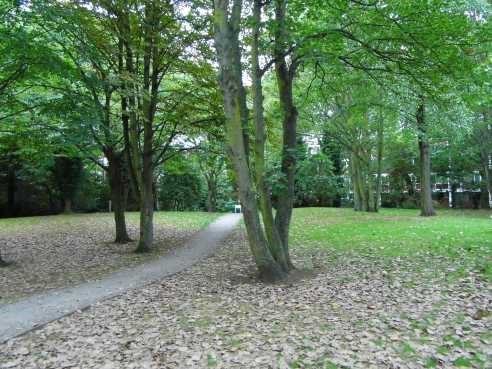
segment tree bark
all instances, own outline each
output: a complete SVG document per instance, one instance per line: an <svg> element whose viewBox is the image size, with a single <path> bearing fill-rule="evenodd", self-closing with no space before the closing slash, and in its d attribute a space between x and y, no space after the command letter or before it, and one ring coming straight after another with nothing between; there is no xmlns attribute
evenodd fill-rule
<svg viewBox="0 0 492 369"><path fill-rule="evenodd" d="M354 211L368 211L368 190L366 184L364 180L364 174L361 161L356 151L354 151L358 149L354 148L351 154L351 163L352 177L354 197Z"/></svg>
<svg viewBox="0 0 492 369"><path fill-rule="evenodd" d="M480 208L483 209L489 209L490 207L489 194L489 190L487 184L486 175L483 169L480 173L482 177L482 180L480 184L480 188L481 192L480 197Z"/></svg>
<svg viewBox="0 0 492 369"><path fill-rule="evenodd" d="M152 158L145 158L144 154L142 173L142 184L140 200L140 237L136 251L138 253L148 252L151 250L153 242L153 219L154 207L153 184L153 177Z"/></svg>
<svg viewBox="0 0 492 369"><path fill-rule="evenodd" d="M226 135L228 144L237 178L240 199L243 207L243 212L250 248L261 279L268 281L275 281L284 277L284 273L270 252L264 232L262 228L251 177L244 133L244 116L245 97L243 92L241 58L239 39L239 35L241 18L242 0L233 0L231 8L228 0L214 0L214 7L215 45L217 53L219 66L219 81L223 93L226 122Z"/></svg>
<svg viewBox="0 0 492 369"><path fill-rule="evenodd" d="M123 244L131 241L127 231L125 214L128 196L128 173L125 157L125 152L116 152L111 148L105 148L105 154L108 160L108 165L109 183L111 195L112 209L114 214L115 226L115 243Z"/></svg>
<svg viewBox="0 0 492 369"><path fill-rule="evenodd" d="M492 127L491 125L492 109L488 109L483 112L483 122L481 122L475 130L475 140L479 148L483 179L485 183L485 189L484 189L487 193L485 197L488 199L492 196L492 170L489 165L489 159L492 155ZM489 201L487 207L491 206Z"/></svg>
<svg viewBox="0 0 492 369"><path fill-rule="evenodd" d="M427 135L425 119L425 108L423 98L419 105L417 111L417 120L418 140L420 160L420 198L421 216L435 216L436 214L433 207L432 198L431 167L431 156L430 158L431 149Z"/></svg>
<svg viewBox="0 0 492 369"><path fill-rule="evenodd" d="M147 114L143 124L144 134L141 177L140 210L140 237L136 251L140 253L150 251L153 243L153 223L154 203L153 180L153 135L154 133L152 124L153 118L153 108L150 101L145 101L149 98L144 96L144 108ZM148 69L148 66L143 67Z"/></svg>
<svg viewBox="0 0 492 369"><path fill-rule="evenodd" d="M259 42L262 4L261 0L254 0L253 11L252 53L252 68L253 100L255 129L255 168L256 186L259 197L259 205L262 217L265 233L272 256L285 273L290 269L288 253L288 249L284 248L281 237L274 219L270 190L266 180L265 167L265 147L266 137L263 100L262 73L259 63Z"/></svg>
<svg viewBox="0 0 492 369"><path fill-rule="evenodd" d="M274 52L276 77L279 95L280 106L282 111L282 120L283 134L281 167L282 177L276 216L275 221L282 243L287 264L290 269L295 268L290 260L289 245L289 232L295 195L295 180L297 148L297 124L298 112L294 103L293 92L293 82L297 68L296 62L291 60L290 66L287 65L286 24L285 26L286 8L287 0L275 0L275 11L276 29L274 41Z"/></svg>
<svg viewBox="0 0 492 369"><path fill-rule="evenodd" d="M376 210L375 198L374 195L373 176L372 172L368 171L366 178L366 183L367 203L366 208L368 212L375 212Z"/></svg>
<svg viewBox="0 0 492 369"><path fill-rule="evenodd" d="M384 142L384 124L382 114L379 119L378 125L377 136L377 166L376 193L374 206L374 210L378 213L380 205L382 188L382 162Z"/></svg>
<svg viewBox="0 0 492 369"><path fill-rule="evenodd" d="M208 191L207 196L207 211L210 212L216 212L217 208L217 184L215 179L213 178L208 178L207 181L207 187Z"/></svg>

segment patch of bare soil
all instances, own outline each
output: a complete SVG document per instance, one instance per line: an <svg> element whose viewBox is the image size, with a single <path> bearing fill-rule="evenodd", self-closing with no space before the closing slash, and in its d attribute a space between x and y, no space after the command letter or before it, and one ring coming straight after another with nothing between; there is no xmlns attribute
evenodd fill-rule
<svg viewBox="0 0 492 369"><path fill-rule="evenodd" d="M245 281L240 284L238 276L251 275L252 265L245 239L238 231L216 255L183 272L140 290L128 293L52 323L38 330L0 346L0 368L223 368L277 368L350 368L354 369L409 368L453 368L460 367L489 368L492 355L490 303L492 287L471 272L451 282L438 272L432 260L426 260L424 269L398 258L387 264L350 255L320 252L294 256L294 262L301 271L315 267L317 271L289 283L270 285ZM446 265L439 265L439 270L446 270Z"/></svg>
<svg viewBox="0 0 492 369"><path fill-rule="evenodd" d="M40 223L26 225L23 229L0 233L0 247L3 257L12 264L0 270L0 304L12 302L26 296L51 289L69 286L99 278L113 271L149 260L173 251L177 247L185 243L198 229L180 229L167 225L155 223L155 250L147 254L135 254L136 242L125 244L114 244L114 224L110 214L94 214L90 215L76 215L76 221L62 217L48 217ZM138 224L128 221L129 236L134 240L138 240Z"/></svg>

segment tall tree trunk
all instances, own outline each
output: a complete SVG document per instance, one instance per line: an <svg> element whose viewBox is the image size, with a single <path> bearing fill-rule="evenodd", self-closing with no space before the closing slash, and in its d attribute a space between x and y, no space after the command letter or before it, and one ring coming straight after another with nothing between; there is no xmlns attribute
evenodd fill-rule
<svg viewBox="0 0 492 369"><path fill-rule="evenodd" d="M255 134L255 168L256 186L259 196L259 206L261 211L264 228L269 247L273 257L283 270L286 272L292 267L289 263L288 248L285 248L278 229L274 219L270 190L266 180L265 165L265 147L266 137L263 100L262 73L259 63L259 44L262 4L261 0L254 0L253 11L253 16L252 59L253 104L254 110Z"/></svg>
<svg viewBox="0 0 492 369"><path fill-rule="evenodd" d="M431 167L431 151L426 129L425 114L425 108L423 98L422 98L417 110L417 122L418 138L420 161L420 198L421 216L435 216L436 214L433 207L432 198Z"/></svg>
<svg viewBox="0 0 492 369"><path fill-rule="evenodd" d="M367 203L366 208L368 212L374 212L376 211L376 207L374 193L374 188L373 183L374 183L372 171L368 171L367 176L366 183Z"/></svg>
<svg viewBox="0 0 492 369"><path fill-rule="evenodd" d="M366 183L364 180L364 174L361 161L357 153L353 151L351 155L351 164L353 179L354 203L354 211L368 211L368 193ZM358 149L353 149L354 150Z"/></svg>
<svg viewBox="0 0 492 369"><path fill-rule="evenodd" d="M350 162L350 170L352 185L352 189L354 200L354 211L360 211L361 209L361 200L359 190L358 178L356 172L357 168L356 167L354 156L355 156L352 152Z"/></svg>
<svg viewBox="0 0 492 369"><path fill-rule="evenodd" d="M149 101L144 102L147 115L143 123L144 129L143 153L142 158L140 205L140 237L136 252L147 252L151 250L153 242L153 215L154 211L153 170L153 125L152 127L153 115L152 108Z"/></svg>
<svg viewBox="0 0 492 369"><path fill-rule="evenodd" d="M115 243L127 243L131 240L127 232L125 213L126 209L128 194L128 190L127 177L128 177L125 156L125 152L116 152L112 149L106 149L105 151L108 162L109 183L111 195L112 209L114 214L115 226Z"/></svg>
<svg viewBox="0 0 492 369"><path fill-rule="evenodd" d="M375 211L379 211L380 203L381 199L382 185L382 163L384 140L384 126L383 117L381 113L378 124L377 137L377 168L376 191L374 207Z"/></svg>
<svg viewBox="0 0 492 369"><path fill-rule="evenodd" d="M274 44L274 52L276 77L279 94L279 99L282 112L283 139L281 171L282 173L282 184L277 207L277 211L275 221L282 243L289 268L293 268L289 252L289 232L295 195L295 180L297 148L297 124L298 112L294 103L293 92L293 81L296 71L296 62L292 61L290 66L287 65L286 54L287 50L285 16L286 18L286 0L275 0L275 10L276 28Z"/></svg>
<svg viewBox="0 0 492 369"><path fill-rule="evenodd" d="M488 207L492 207L490 200L490 196L492 196L492 169L489 165L489 161L492 156L492 127L491 123L492 113L492 109L487 109L482 113L483 118L483 122L481 122L475 130L474 134L475 140L479 148L482 171L483 180L485 183L485 191L487 192L486 196L489 201Z"/></svg>
<svg viewBox="0 0 492 369"><path fill-rule="evenodd" d="M140 237L136 251L137 253L147 252L151 250L153 242L153 219L154 207L153 184L153 179L152 156L149 158L144 154L142 173L142 183L140 201Z"/></svg>
<svg viewBox="0 0 492 369"><path fill-rule="evenodd" d="M242 0L233 0L233 5L229 7L229 0L214 0L214 7L215 45L217 52L219 67L219 81L223 93L226 122L226 136L234 167L236 173L240 199L243 207L243 212L250 248L261 279L271 281L283 278L284 273L271 254L261 224L252 181L249 168L244 133L244 115L245 97L243 93L241 59L240 54L239 35L241 19Z"/></svg>
<svg viewBox="0 0 492 369"><path fill-rule="evenodd" d="M126 160L132 193L135 199L140 202L140 196L141 178L140 173L141 169L141 165L139 145L139 125L137 111L137 104L136 97L138 93L134 79L135 73L134 58L131 41L131 33L129 16L127 12L123 11L118 18L118 27L121 35L118 45L118 65L121 82L121 118Z"/></svg>

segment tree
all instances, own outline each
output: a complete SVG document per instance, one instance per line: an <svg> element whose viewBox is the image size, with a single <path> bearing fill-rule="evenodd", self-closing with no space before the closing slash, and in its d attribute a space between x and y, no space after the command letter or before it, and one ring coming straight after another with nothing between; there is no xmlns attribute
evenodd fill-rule
<svg viewBox="0 0 492 369"><path fill-rule="evenodd" d="M224 172L226 166L225 151L221 145L214 142L216 138L209 137L206 142L207 143L202 144L199 153L198 164L207 186L207 212L217 212L217 207L218 187L221 176Z"/></svg>
<svg viewBox="0 0 492 369"><path fill-rule="evenodd" d="M236 176L240 199L243 207L244 217L250 247L261 279L271 281L280 279L285 275L285 271L274 256L278 252L279 256L284 254L279 244L269 244L260 220L259 210L254 189L254 182L251 175L248 142L245 132L245 126L248 121L245 92L242 80L241 51L239 37L241 22L242 0L214 0L214 35L219 67L219 80L224 99L224 108L226 120L226 135ZM257 180L259 171L258 164L261 169L262 146L264 142L263 117L260 111L262 93L259 82L260 71L255 57L253 76L254 80L255 114L256 137L258 140L255 144L255 151L258 159L256 164ZM260 6L259 1L255 5L255 27L260 27L258 10ZM264 219L265 227L269 228L272 218ZM266 193L265 188L260 188L261 193ZM267 199L261 200L264 206ZM257 52L253 46L253 54Z"/></svg>
<svg viewBox="0 0 492 369"><path fill-rule="evenodd" d="M420 200L421 216L432 216L436 215L432 202L431 166L430 147L427 135L427 131L425 119L425 99L422 97L417 109L417 115L416 113L418 132L418 139L420 158Z"/></svg>
<svg viewBox="0 0 492 369"><path fill-rule="evenodd" d="M62 195L63 203L63 208L65 213L71 213L74 195L78 188L82 174L83 166L81 158L64 153L61 153L55 156L53 172L54 172L55 180Z"/></svg>

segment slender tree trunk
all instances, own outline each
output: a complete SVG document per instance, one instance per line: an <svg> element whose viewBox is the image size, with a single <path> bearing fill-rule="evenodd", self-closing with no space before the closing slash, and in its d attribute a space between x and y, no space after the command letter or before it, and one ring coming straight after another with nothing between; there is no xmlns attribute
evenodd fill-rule
<svg viewBox="0 0 492 369"><path fill-rule="evenodd" d="M492 127L491 125L492 109L488 109L483 112L483 120L482 124L477 127L474 133L475 140L479 148L481 165L482 167L482 173L483 181L485 182L484 191L487 192L485 197L488 199L492 196L492 170L489 165L489 159L492 155ZM489 201L487 207L491 206Z"/></svg>
<svg viewBox="0 0 492 369"><path fill-rule="evenodd" d="M382 187L382 159L383 155L384 137L384 133L383 128L384 130L383 118L381 114L380 119L378 126L377 135L377 165L376 194L374 206L375 212L379 211L381 197Z"/></svg>
<svg viewBox="0 0 492 369"><path fill-rule="evenodd" d="M367 195L367 203L366 207L368 212L377 212L376 207L374 193L374 188L373 184L374 180L373 179L373 175L371 171L369 171L367 175L366 189Z"/></svg>
<svg viewBox="0 0 492 369"><path fill-rule="evenodd" d="M127 231L125 214L128 196L127 173L126 162L124 158L125 152L115 152L111 149L106 149L105 151L108 162L109 185L110 185L112 208L114 214L115 226L115 243L126 243L131 241Z"/></svg>
<svg viewBox="0 0 492 369"><path fill-rule="evenodd" d="M153 130L151 117L148 117L144 122L144 137L142 161L140 205L140 237L136 252L147 252L151 250L153 242L153 223L154 203L153 180Z"/></svg>
<svg viewBox="0 0 492 369"><path fill-rule="evenodd" d="M215 45L217 52L219 67L219 81L223 93L226 122L226 135L236 175L240 198L243 208L243 214L249 241L249 245L261 279L271 281L283 278L284 273L271 254L261 224L255 194L249 168L244 133L244 116L245 97L243 93L241 60L240 55L239 36L242 4L242 0L233 0L233 5L229 7L229 0L214 0L214 7Z"/></svg>
<svg viewBox="0 0 492 369"><path fill-rule="evenodd" d="M210 212L216 212L217 208L216 204L217 200L217 194L216 196L217 188L216 180L212 178L208 178L207 181L207 187L208 191L207 196L207 211Z"/></svg>
<svg viewBox="0 0 492 369"><path fill-rule="evenodd" d="M259 196L259 206L261 211L264 228L269 247L273 257L283 270L287 272L291 267L288 262L289 258L284 247L277 227L275 223L270 192L265 176L265 148L266 136L264 116L262 80L262 74L259 63L259 42L261 18L261 0L254 0L253 15L253 19L254 23L253 27L252 50L252 68L253 98L255 129L255 168L256 186Z"/></svg>
<svg viewBox="0 0 492 369"><path fill-rule="evenodd" d="M431 167L431 151L429 141L427 136L425 118L425 110L423 98L419 105L417 111L417 119L418 139L420 159L420 198L421 216L435 216L436 214L433 207L432 198Z"/></svg>
<svg viewBox="0 0 492 369"><path fill-rule="evenodd" d="M487 209L490 207L489 202L489 190L487 186L487 182L486 175L484 170L483 169L480 173L482 177L482 180L480 186L481 191L480 198L480 208L483 209Z"/></svg>
<svg viewBox="0 0 492 369"><path fill-rule="evenodd" d="M149 166L149 159L144 157L143 163L141 195L140 204L140 237L136 251L137 253L147 252L151 250L153 242L153 223L154 203L153 188L152 184L153 177L152 162Z"/></svg>
<svg viewBox="0 0 492 369"><path fill-rule="evenodd" d="M360 159L356 153L352 151L351 160L351 164L353 179L354 203L354 211L368 211L368 193L366 184L364 180L364 175Z"/></svg>
<svg viewBox="0 0 492 369"><path fill-rule="evenodd" d="M360 211L361 209L359 191L356 173L356 171L354 159L354 155L352 152L350 159L350 163L349 168L350 172L352 189L353 195L353 200L354 202L353 207L354 211Z"/></svg>
<svg viewBox="0 0 492 369"><path fill-rule="evenodd" d="M275 0L275 15L277 26L275 34L274 47L275 67L277 84L279 93L279 99L282 112L283 140L281 171L282 173L282 188L280 192L275 221L283 247L288 266L292 269L294 267L290 259L289 246L289 232L295 195L295 180L297 149L297 124L298 112L294 103L293 92L293 81L296 71L296 63L292 61L290 67L288 67L286 57L286 27L285 23L286 11L286 0Z"/></svg>

